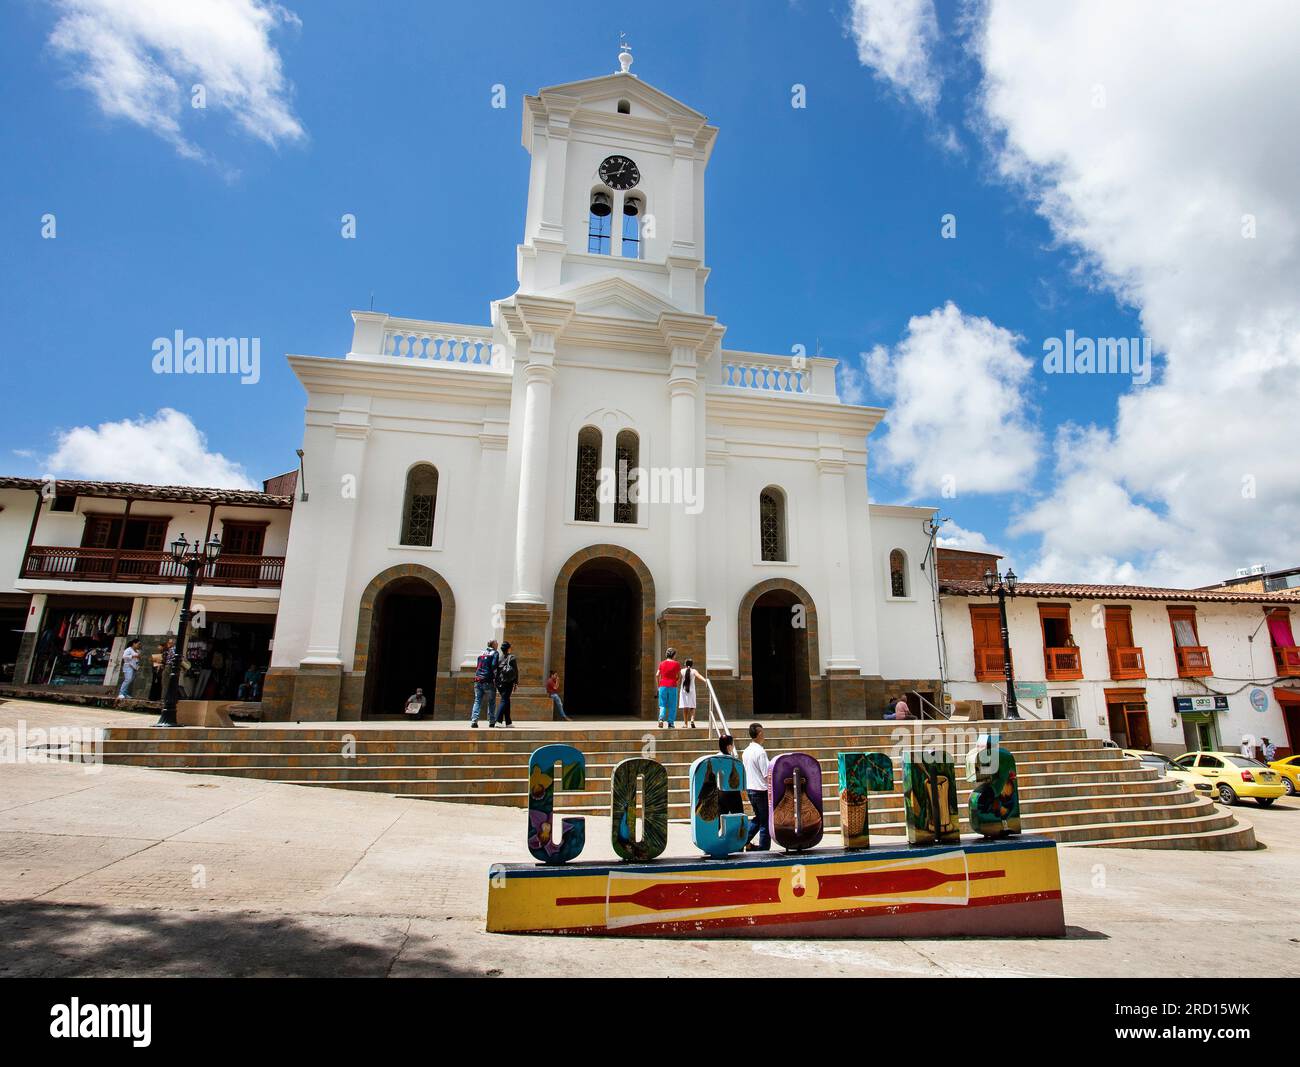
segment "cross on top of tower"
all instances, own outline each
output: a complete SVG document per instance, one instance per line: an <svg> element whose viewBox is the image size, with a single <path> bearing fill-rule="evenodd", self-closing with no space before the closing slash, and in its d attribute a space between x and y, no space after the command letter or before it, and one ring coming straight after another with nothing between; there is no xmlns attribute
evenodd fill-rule
<svg viewBox="0 0 1300 1067"><path fill-rule="evenodd" d="M620 33L620 51L618 57L620 69L617 73L627 74L631 74L631 66L633 61L633 57L630 44L626 41L626 33Z"/></svg>

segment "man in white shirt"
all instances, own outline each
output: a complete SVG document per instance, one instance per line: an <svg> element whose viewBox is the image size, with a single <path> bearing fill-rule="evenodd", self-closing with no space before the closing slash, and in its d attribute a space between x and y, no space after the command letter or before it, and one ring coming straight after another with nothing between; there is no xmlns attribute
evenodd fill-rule
<svg viewBox="0 0 1300 1067"><path fill-rule="evenodd" d="M1240 751L1242 756L1248 758L1256 758L1255 747L1255 742L1252 736L1246 735L1242 737Z"/></svg>
<svg viewBox="0 0 1300 1067"><path fill-rule="evenodd" d="M1271 763L1276 760L1277 746L1271 742L1269 738L1265 737L1262 740L1262 757L1264 762Z"/></svg>
<svg viewBox="0 0 1300 1067"><path fill-rule="evenodd" d="M742 759L746 780L746 789L754 815L748 827L746 851L765 851L770 849L769 814L769 758L762 744L764 734L762 724L752 723L748 729L751 741L744 751ZM752 841L757 833L758 837L757 846Z"/></svg>

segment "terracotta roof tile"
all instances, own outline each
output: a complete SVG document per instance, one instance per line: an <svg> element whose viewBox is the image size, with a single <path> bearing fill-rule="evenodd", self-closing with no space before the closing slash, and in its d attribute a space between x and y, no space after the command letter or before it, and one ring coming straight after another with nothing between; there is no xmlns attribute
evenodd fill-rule
<svg viewBox="0 0 1300 1067"><path fill-rule="evenodd" d="M55 483L57 493L104 498L127 498L164 501L291 508L294 497L268 494L259 491L238 489L148 485L136 483L58 479ZM38 490L45 484L44 479L0 476L0 489Z"/></svg>
<svg viewBox="0 0 1300 1067"><path fill-rule="evenodd" d="M1245 603L1300 603L1300 595L1294 592L1242 593L1221 590L1187 589L1121 585L1019 582L1016 596L1046 598L1146 600L1198 602ZM961 596L988 596L982 582L946 580L940 583L940 593Z"/></svg>

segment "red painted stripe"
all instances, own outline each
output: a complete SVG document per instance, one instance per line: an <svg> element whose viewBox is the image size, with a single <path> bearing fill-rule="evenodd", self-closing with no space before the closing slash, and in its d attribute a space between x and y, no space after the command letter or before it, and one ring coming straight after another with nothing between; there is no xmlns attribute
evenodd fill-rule
<svg viewBox="0 0 1300 1067"><path fill-rule="evenodd" d="M869 871L819 877L817 881L818 899L828 899L861 896L899 894L924 891L946 883L1005 877L1005 870L947 873L928 868L915 868L905 870L874 872Z"/></svg>
<svg viewBox="0 0 1300 1067"><path fill-rule="evenodd" d="M648 886L634 893L615 896L560 897L555 901L558 907L610 903L628 903L656 911L678 910L695 907L741 906L761 904L780 903L780 877L765 879L741 879L726 881L684 882L665 882Z"/></svg>

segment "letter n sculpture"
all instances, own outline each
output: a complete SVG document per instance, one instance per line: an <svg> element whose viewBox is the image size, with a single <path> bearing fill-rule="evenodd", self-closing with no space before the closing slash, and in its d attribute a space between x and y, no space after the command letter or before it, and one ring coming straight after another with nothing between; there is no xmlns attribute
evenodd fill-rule
<svg viewBox="0 0 1300 1067"><path fill-rule="evenodd" d="M581 853L585 843L585 818L567 817L563 819L563 836L557 840L554 830L555 765L560 764L561 789L582 791L585 787L585 757L581 751L569 745L553 744L538 748L531 754L529 764L529 802L528 847L532 856L546 865L564 864Z"/></svg>
<svg viewBox="0 0 1300 1067"><path fill-rule="evenodd" d="M903 798L909 844L920 845L960 843L959 805L956 780L952 762L938 749L916 749L903 752Z"/></svg>
<svg viewBox="0 0 1300 1067"><path fill-rule="evenodd" d="M869 830L869 808L868 797L870 792L889 792L893 787L893 762L887 754L876 752L838 752L838 765L840 829L843 846L847 848L866 848L870 847Z"/></svg>

